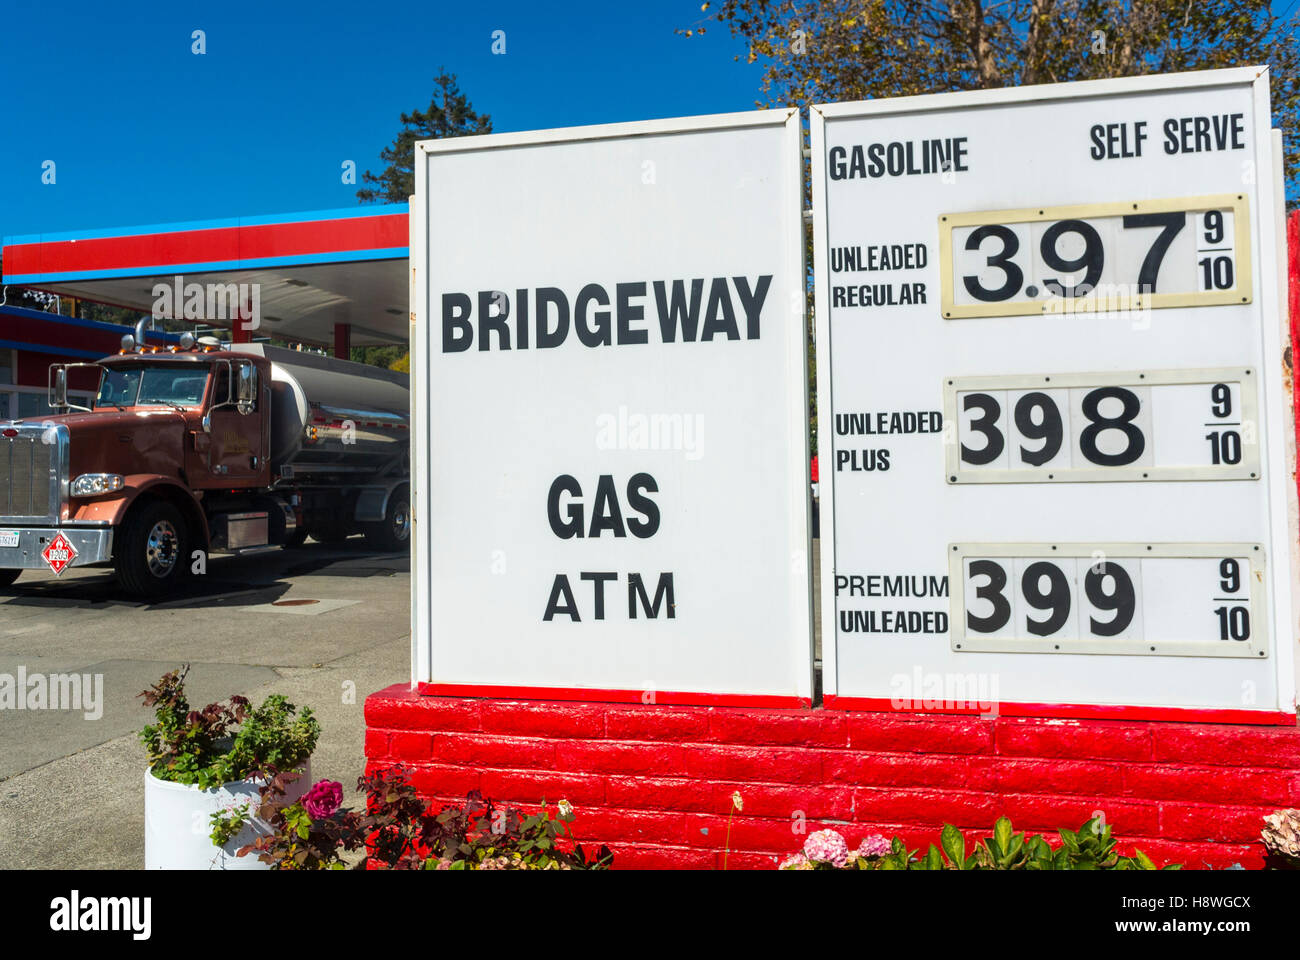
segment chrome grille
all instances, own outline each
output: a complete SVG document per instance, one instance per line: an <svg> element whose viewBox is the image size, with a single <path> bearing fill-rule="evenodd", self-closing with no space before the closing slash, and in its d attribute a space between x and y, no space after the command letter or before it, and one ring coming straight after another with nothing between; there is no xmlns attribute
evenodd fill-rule
<svg viewBox="0 0 1300 960"><path fill-rule="evenodd" d="M66 482L64 466L68 448L66 427L10 424L0 422L0 522L18 522L27 521L58 522Z"/></svg>

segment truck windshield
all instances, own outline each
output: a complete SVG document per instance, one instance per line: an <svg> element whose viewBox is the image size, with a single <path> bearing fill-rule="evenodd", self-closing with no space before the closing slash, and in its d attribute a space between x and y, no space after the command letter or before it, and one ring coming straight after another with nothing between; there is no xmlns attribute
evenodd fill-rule
<svg viewBox="0 0 1300 960"><path fill-rule="evenodd" d="M157 367L111 368L105 373L96 402L96 407L107 406L163 405L197 406L201 403L207 376L207 369L184 369Z"/></svg>

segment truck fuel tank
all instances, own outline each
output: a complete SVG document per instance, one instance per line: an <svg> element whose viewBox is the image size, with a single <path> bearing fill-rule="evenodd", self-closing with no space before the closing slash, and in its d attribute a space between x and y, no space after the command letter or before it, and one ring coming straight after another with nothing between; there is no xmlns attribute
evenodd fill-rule
<svg viewBox="0 0 1300 960"><path fill-rule="evenodd" d="M271 464L273 474L348 473L383 472L405 461L409 446L409 377L404 374L369 365L262 344L232 344L230 351L261 356L271 362Z"/></svg>

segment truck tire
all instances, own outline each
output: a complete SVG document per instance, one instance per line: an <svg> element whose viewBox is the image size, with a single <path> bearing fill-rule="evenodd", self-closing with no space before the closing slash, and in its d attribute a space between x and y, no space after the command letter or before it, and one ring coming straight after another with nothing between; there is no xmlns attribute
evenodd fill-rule
<svg viewBox="0 0 1300 960"><path fill-rule="evenodd" d="M188 577L189 530L179 509L164 501L154 501L143 504L129 515L116 545L114 563L119 583L128 594L143 598L155 598L174 590Z"/></svg>
<svg viewBox="0 0 1300 960"><path fill-rule="evenodd" d="M409 547L410 537L410 502L409 487L402 485L395 489L389 498L383 521L368 525L366 532L367 541L378 550L386 552L406 551Z"/></svg>
<svg viewBox="0 0 1300 960"><path fill-rule="evenodd" d="M282 546L286 549L297 549L303 545L308 535L307 529L303 526L298 526L293 533L289 534Z"/></svg>
<svg viewBox="0 0 1300 960"><path fill-rule="evenodd" d="M0 569L0 588L8 587L14 583L22 572L20 569Z"/></svg>

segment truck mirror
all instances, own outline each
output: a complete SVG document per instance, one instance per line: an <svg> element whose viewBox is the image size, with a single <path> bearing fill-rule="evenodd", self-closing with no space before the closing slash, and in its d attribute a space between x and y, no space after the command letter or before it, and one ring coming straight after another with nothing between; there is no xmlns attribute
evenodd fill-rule
<svg viewBox="0 0 1300 960"><path fill-rule="evenodd" d="M247 361L239 364L237 374L237 408L240 413L246 415L252 413L256 406L257 386L257 372L255 366Z"/></svg>
<svg viewBox="0 0 1300 960"><path fill-rule="evenodd" d="M62 410L68 406L67 397L67 372L65 368L61 367L54 369L52 386L47 399L48 405L52 408Z"/></svg>

